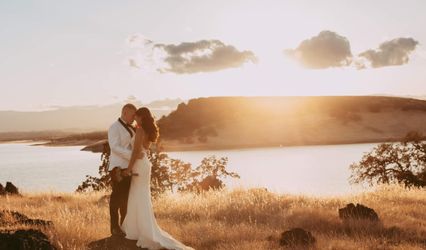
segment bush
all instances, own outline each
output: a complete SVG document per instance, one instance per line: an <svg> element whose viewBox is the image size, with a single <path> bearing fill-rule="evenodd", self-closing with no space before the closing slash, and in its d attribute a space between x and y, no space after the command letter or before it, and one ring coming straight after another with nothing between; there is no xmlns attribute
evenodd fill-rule
<svg viewBox="0 0 426 250"><path fill-rule="evenodd" d="M198 167L190 173L191 178L189 178L190 182L185 185L179 186L179 191L185 191L198 192L207 191L211 189L216 190L224 188L225 184L223 183L222 179L227 177L236 178L241 178L237 173L231 172L226 171L226 167L228 160L225 156L217 160L216 156L211 156L203 159Z"/></svg>
<svg viewBox="0 0 426 250"><path fill-rule="evenodd" d="M99 191L108 189L112 186L110 184L111 180L108 171L109 160L110 154L110 148L108 143L106 143L103 147L103 151L101 155L101 164L99 167L99 177L95 177L88 175L86 175L86 180L85 180L77 187L76 192Z"/></svg>
<svg viewBox="0 0 426 250"><path fill-rule="evenodd" d="M199 166L193 169L190 163L186 163L180 160L171 158L165 153L160 150L150 150L148 157L152 163L151 182L151 194L155 197L167 191L176 192L195 192L206 191L212 189L220 189L226 187L222 179L228 177L239 178L239 174L226 171L228 159L224 157L218 159L214 156L204 158ZM101 164L99 167L99 177L95 177L87 175L85 180L78 187L76 192L85 192L105 190L110 188L110 178L107 169L109 162L110 151L109 146L106 142L101 158ZM157 149L162 148L157 145Z"/></svg>
<svg viewBox="0 0 426 250"><path fill-rule="evenodd" d="M410 131L402 142L394 143L383 143L374 148L371 152L366 154L359 163L354 163L349 167L352 171L351 180L352 183L357 183L366 182L371 185L378 184L384 184L397 183L402 184L406 187L426 187L426 142L424 141L425 137L418 133Z"/></svg>

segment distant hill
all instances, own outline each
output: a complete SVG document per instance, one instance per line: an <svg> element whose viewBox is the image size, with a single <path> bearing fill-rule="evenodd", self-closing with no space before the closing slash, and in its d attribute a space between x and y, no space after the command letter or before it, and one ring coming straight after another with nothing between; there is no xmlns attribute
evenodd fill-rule
<svg viewBox="0 0 426 250"><path fill-rule="evenodd" d="M161 135L166 150L214 149L247 147L292 145L331 144L391 141L402 139L408 131L416 131L426 134L426 101L417 99L375 96L327 96L325 97L216 97L192 99L187 104L183 103L178 106L176 110L158 121L160 127Z"/></svg>
<svg viewBox="0 0 426 250"><path fill-rule="evenodd" d="M216 97L192 99L187 103L180 103L172 113L162 102L154 102L151 108L158 118L163 115L158 121L161 142L166 151L183 150L222 149L254 147L270 147L300 145L334 144L380 142L401 140L409 131L416 131L426 135L426 100L394 97L372 96L327 96L323 97ZM0 141L21 140L48 141L48 145L88 145L106 139L106 129L119 112L121 104L102 107L74 108L40 112L30 112L28 117L19 116L23 124L12 124L14 128L26 129L31 126L43 130L32 132L14 132L0 133ZM7 124L18 119L5 119L1 121ZM87 125L93 126L92 133ZM48 132L45 128L52 128ZM32 121L32 116L37 117Z"/></svg>
<svg viewBox="0 0 426 250"><path fill-rule="evenodd" d="M62 107L47 111L33 112L5 111L0 111L0 139L6 137L5 131L10 134L9 137L19 136L24 137L26 133L22 134L22 132L47 132L40 135L44 136L45 134L52 133L59 135L68 134L76 132L88 132L93 131L106 130L111 123L120 115L122 103L103 106L84 106ZM172 111L176 109L177 105L183 101L181 99L165 100L155 101L148 104L135 103L137 107L145 106L151 109L154 115L158 118L168 114ZM19 132L17 133L10 133L11 132Z"/></svg>

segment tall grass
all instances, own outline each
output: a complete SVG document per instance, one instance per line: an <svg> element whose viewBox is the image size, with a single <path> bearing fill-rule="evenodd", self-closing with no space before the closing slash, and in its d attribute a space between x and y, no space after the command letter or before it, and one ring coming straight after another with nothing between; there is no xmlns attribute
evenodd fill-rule
<svg viewBox="0 0 426 250"><path fill-rule="evenodd" d="M397 187L387 187L375 191L352 196L336 197L310 197L270 193L263 189L252 189L248 190L238 189L204 193L199 195L193 194L166 195L154 201L154 209L160 226L176 238L197 249L279 249L278 239L281 232L292 227L301 227L313 233L317 240L315 249L426 249L426 191L417 189L407 190ZM79 194L59 193L28 193L21 197L0 197L0 210L7 209L20 212L32 218L51 220L55 225L51 228L42 228L56 246L63 249L84 249L89 242L109 236L109 223L108 200L103 197L106 193ZM375 209L383 224L375 226L367 223L357 223L350 225L342 223L338 216L338 209L350 202L361 203ZM17 227L4 227L0 229L13 229Z"/></svg>

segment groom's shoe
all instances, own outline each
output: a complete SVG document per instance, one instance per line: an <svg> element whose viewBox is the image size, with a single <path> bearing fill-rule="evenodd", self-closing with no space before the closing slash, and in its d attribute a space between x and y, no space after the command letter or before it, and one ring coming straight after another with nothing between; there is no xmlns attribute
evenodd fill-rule
<svg viewBox="0 0 426 250"><path fill-rule="evenodd" d="M111 228L111 233L113 237L124 237L127 235L119 228L113 228L112 230Z"/></svg>

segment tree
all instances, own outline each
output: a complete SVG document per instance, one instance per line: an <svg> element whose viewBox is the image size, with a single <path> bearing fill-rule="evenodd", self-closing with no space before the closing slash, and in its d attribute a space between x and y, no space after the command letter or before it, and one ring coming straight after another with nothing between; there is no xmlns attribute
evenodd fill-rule
<svg viewBox="0 0 426 250"><path fill-rule="evenodd" d="M151 193L155 198L162 193L166 192L168 190L173 192L173 182L172 177L170 171L170 164L171 160L166 153L150 150L148 157L152 163L151 176Z"/></svg>
<svg viewBox="0 0 426 250"><path fill-rule="evenodd" d="M106 190L104 189L109 189L111 185L110 184L111 180L109 175L108 173L108 169L110 153L110 148L108 143L104 143L106 144L103 144L103 150L101 156L101 164L99 167L99 177L95 177L88 175L86 175L86 180L84 181L77 187L76 192L97 191Z"/></svg>
<svg viewBox="0 0 426 250"><path fill-rule="evenodd" d="M194 169L190 163L186 163L180 160L171 158L165 153L161 151L161 146L157 145L156 150L150 150L148 157L152 163L151 182L151 194L155 197L167 191L173 192L177 191L181 192L192 191L196 192L205 191L212 189L220 189L226 187L221 178L231 177L234 178L239 178L238 174L226 170L227 163L228 159L224 157L217 159L215 155L203 159L200 166ZM105 190L110 188L110 178L107 169L109 163L110 149L108 143L105 143L101 159L101 164L99 167L99 177L95 177L87 175L85 180L77 188L76 192L85 192Z"/></svg>
<svg viewBox="0 0 426 250"><path fill-rule="evenodd" d="M403 141L396 143L383 143L377 146L370 152L364 155L362 159L359 163L354 163L349 167L352 171L351 180L352 183L357 183L366 182L371 185L378 184L384 184L397 183L402 184L406 187L426 187L426 146L425 137L416 132L409 132Z"/></svg>
<svg viewBox="0 0 426 250"><path fill-rule="evenodd" d="M224 157L217 159L216 156L211 156L203 159L200 165L193 171L192 176L192 182L180 188L181 191L193 191L198 192L212 190L210 189L216 190L221 189L225 186L221 178L231 177L232 178L241 178L237 173L231 172L226 171L226 167L228 160L226 157Z"/></svg>

